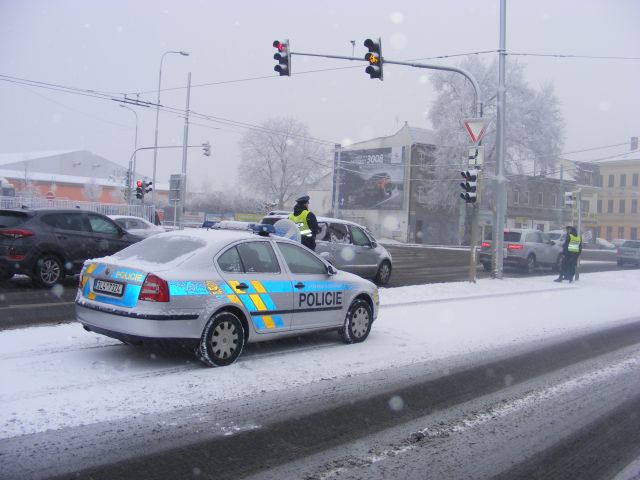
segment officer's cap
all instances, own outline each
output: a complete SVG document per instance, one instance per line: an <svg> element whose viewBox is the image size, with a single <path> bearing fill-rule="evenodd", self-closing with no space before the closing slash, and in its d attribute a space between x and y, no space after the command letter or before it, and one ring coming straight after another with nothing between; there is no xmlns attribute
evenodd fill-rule
<svg viewBox="0 0 640 480"><path fill-rule="evenodd" d="M303 204L309 203L310 199L311 198L307 195L306 195L296 199L297 204L298 203Z"/></svg>

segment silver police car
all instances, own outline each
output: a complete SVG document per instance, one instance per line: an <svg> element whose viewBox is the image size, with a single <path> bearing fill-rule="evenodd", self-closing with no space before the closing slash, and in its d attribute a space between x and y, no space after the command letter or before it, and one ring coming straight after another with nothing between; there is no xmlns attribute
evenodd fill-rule
<svg viewBox="0 0 640 480"><path fill-rule="evenodd" d="M273 226L257 225L254 232L244 230L208 229L173 231L152 236L111 256L85 262L76 299L76 317L85 329L130 343L141 343L162 340L175 340L192 345L199 359L209 366L228 366L238 358L245 344L323 330L336 330L347 344L365 341L378 312L379 304L377 286L353 274L337 270L323 259L298 243L272 234Z"/></svg>

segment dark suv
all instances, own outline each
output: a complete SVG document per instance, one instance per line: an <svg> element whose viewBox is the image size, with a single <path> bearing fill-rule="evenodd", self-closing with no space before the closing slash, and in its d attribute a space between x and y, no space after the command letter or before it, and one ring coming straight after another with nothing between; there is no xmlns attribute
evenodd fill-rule
<svg viewBox="0 0 640 480"><path fill-rule="evenodd" d="M51 286L60 281L64 276L79 273L86 259L109 255L143 239L125 231L109 218L99 213L77 209L0 209L0 281L5 281L18 273L29 275L35 283L41 286Z"/></svg>

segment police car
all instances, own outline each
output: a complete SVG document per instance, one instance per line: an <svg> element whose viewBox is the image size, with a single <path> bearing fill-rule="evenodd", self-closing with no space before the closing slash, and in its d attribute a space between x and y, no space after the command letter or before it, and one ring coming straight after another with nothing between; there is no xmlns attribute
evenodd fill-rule
<svg viewBox="0 0 640 480"><path fill-rule="evenodd" d="M379 312L378 290L374 284L351 273L340 271L298 242L274 235L274 226L257 224L251 231L242 225L227 229L222 221L218 229L199 229L168 232L150 237L111 256L86 261L81 273L76 301L76 317L85 329L135 344L161 340L174 340L192 345L199 359L209 366L224 366L233 363L241 353L245 344L324 330L336 330L347 344L365 341Z"/></svg>

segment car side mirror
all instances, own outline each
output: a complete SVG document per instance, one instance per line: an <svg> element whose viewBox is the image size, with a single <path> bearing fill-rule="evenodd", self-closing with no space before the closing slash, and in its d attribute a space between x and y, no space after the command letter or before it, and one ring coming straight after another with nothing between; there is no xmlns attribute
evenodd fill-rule
<svg viewBox="0 0 640 480"><path fill-rule="evenodd" d="M327 265L327 274L331 276L333 276L337 274L338 272L333 265Z"/></svg>
<svg viewBox="0 0 640 480"><path fill-rule="evenodd" d="M375 249L375 247L376 249L378 245L376 241L371 241L371 247Z"/></svg>

